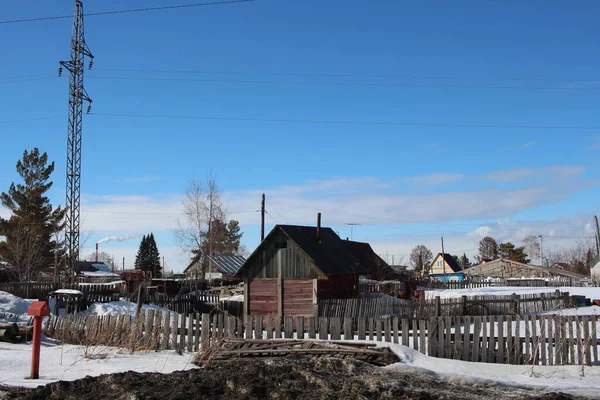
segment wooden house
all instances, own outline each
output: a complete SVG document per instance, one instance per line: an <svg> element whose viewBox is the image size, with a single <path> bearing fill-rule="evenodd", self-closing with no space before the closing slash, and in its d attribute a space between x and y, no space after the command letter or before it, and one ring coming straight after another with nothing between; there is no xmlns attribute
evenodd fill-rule
<svg viewBox="0 0 600 400"><path fill-rule="evenodd" d="M322 299L353 298L359 296L359 276L368 271L349 250L344 241L330 228L289 225L276 225L238 271L236 276L244 280L244 315L305 316L316 316L318 312L318 302Z"/></svg>

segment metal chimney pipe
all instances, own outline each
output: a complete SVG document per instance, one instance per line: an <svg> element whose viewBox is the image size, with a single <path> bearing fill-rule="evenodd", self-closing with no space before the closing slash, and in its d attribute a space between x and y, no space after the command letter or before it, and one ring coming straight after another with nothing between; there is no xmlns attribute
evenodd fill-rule
<svg viewBox="0 0 600 400"><path fill-rule="evenodd" d="M96 243L96 249L95 262L98 262L98 243Z"/></svg>
<svg viewBox="0 0 600 400"><path fill-rule="evenodd" d="M317 222L316 239L319 243L320 242L320 238L321 220L321 214L320 211L317 215Z"/></svg>

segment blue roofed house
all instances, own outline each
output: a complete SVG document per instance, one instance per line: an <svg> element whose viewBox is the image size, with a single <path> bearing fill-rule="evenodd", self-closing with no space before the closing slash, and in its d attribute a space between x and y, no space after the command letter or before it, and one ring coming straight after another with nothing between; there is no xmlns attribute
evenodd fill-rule
<svg viewBox="0 0 600 400"><path fill-rule="evenodd" d="M184 271L187 278L200 278L203 270L203 265L206 272L205 279L225 279L233 277L244 263L247 259L240 255L224 254L209 256L207 255L194 258L187 268Z"/></svg>

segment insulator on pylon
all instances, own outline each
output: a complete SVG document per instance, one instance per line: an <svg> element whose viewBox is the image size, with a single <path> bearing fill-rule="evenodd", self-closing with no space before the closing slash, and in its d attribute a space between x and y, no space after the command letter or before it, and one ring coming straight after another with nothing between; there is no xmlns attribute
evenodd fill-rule
<svg viewBox="0 0 600 400"><path fill-rule="evenodd" d="M93 60L90 60L89 64L89 68L91 71L93 64Z"/></svg>
<svg viewBox="0 0 600 400"><path fill-rule="evenodd" d="M62 75L63 70L62 66L59 66L58 71L58 76L61 77Z"/></svg>
<svg viewBox="0 0 600 400"><path fill-rule="evenodd" d="M91 110L91 104L89 104L87 108L87 114L90 114Z"/></svg>

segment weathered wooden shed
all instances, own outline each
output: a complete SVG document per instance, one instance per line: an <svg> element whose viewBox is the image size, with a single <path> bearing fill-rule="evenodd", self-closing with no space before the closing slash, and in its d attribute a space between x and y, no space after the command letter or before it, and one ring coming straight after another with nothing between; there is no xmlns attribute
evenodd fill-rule
<svg viewBox="0 0 600 400"><path fill-rule="evenodd" d="M316 316L318 311L318 300L323 299L359 297L359 276L367 270L349 250L342 239L330 228L289 225L276 225L273 229L239 269L236 276L244 280L244 314L249 315L300 316Z"/></svg>

